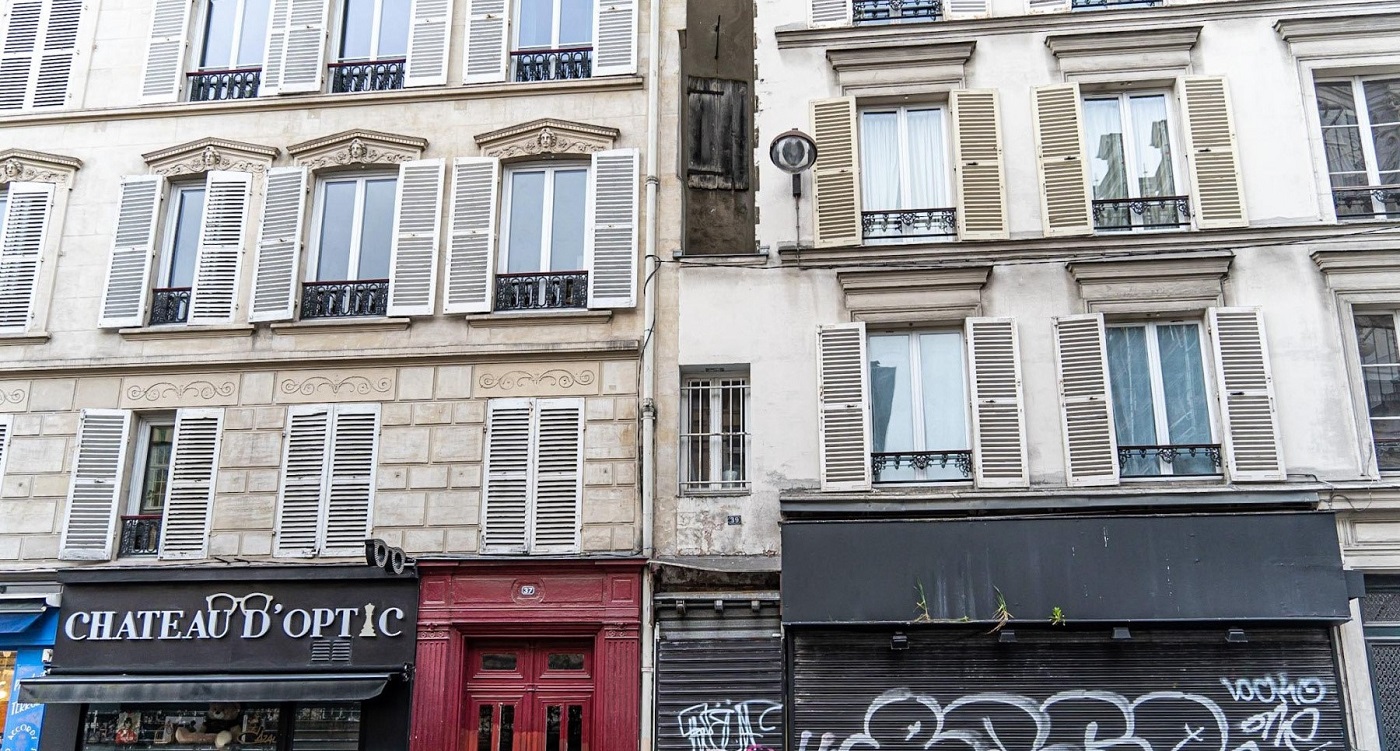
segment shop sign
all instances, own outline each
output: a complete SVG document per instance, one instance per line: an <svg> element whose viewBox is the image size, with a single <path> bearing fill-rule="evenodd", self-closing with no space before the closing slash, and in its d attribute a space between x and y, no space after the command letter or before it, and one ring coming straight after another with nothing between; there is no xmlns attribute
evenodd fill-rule
<svg viewBox="0 0 1400 751"><path fill-rule="evenodd" d="M0 751L37 751L45 705L21 702L17 691L13 691L8 704L3 707L5 714L0 725ZM17 686L17 681L43 674L42 649L20 650L13 669L13 676L0 676L0 679L11 678Z"/></svg>

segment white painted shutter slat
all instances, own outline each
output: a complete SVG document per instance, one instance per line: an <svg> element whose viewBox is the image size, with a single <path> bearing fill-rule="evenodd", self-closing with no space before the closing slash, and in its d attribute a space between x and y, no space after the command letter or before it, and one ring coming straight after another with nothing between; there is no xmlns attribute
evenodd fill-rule
<svg viewBox="0 0 1400 751"><path fill-rule="evenodd" d="M1214 357L1224 428L1224 451L1230 479L1237 481L1281 481L1286 479L1276 413L1276 407L1262 313L1258 308L1210 308L1208 314L1215 347Z"/></svg>
<svg viewBox="0 0 1400 751"><path fill-rule="evenodd" d="M1236 137L1230 105L1228 87L1224 78L1212 76L1188 76L1181 79L1180 89L1186 117L1186 148L1197 226L1203 229L1248 226Z"/></svg>
<svg viewBox="0 0 1400 751"><path fill-rule="evenodd" d="M388 314L399 316L434 314L445 163L442 159L431 159L401 163L396 189L396 209L391 237L391 251Z"/></svg>
<svg viewBox="0 0 1400 751"><path fill-rule="evenodd" d="M255 256L252 298L249 317L251 321L289 320L293 318L297 287L302 228L308 181L308 169L303 167L284 167L270 169L267 174L259 237Z"/></svg>
<svg viewBox="0 0 1400 751"><path fill-rule="evenodd" d="M868 368L864 322L823 326L818 327L819 393L819 428L821 489L826 490L869 490L871 486L871 472Z"/></svg>
<svg viewBox="0 0 1400 751"><path fill-rule="evenodd" d="M122 470L125 465L132 414L128 410L86 409L81 412L77 445L67 501L64 526L61 537L59 558L63 560L109 560L112 556Z"/></svg>
<svg viewBox="0 0 1400 751"><path fill-rule="evenodd" d="M853 21L853 5L851 0L809 0L809 26L816 27L851 26Z"/></svg>
<svg viewBox="0 0 1400 751"><path fill-rule="evenodd" d="M152 17L144 68L142 76L140 102L145 103L165 103L178 101L183 87L184 73L183 69L191 9L193 4L190 0L154 0L152 6Z"/></svg>
<svg viewBox="0 0 1400 751"><path fill-rule="evenodd" d="M320 92L326 65L326 43L329 0L289 0L288 23L282 58L282 64L278 80L278 93Z"/></svg>
<svg viewBox="0 0 1400 751"><path fill-rule="evenodd" d="M593 153L589 175L585 236L585 262L589 271L588 308L633 308L637 303L639 184L640 159L638 149L620 149Z"/></svg>
<svg viewBox="0 0 1400 751"><path fill-rule="evenodd" d="M160 534L159 554L162 559L206 558L214 489L216 483L223 414L223 409L182 409L177 412L171 456L167 493Z"/></svg>
<svg viewBox="0 0 1400 751"><path fill-rule="evenodd" d="M252 174L244 172L212 171L207 173L205 197L188 319L189 324L208 324L229 323L233 321L239 282L239 273L244 250L248 208L251 192Z"/></svg>
<svg viewBox="0 0 1400 751"><path fill-rule="evenodd" d="M0 110L18 110L28 107L30 102L30 86L33 76L43 14L43 4L41 0L12 0L3 37L0 41Z"/></svg>
<svg viewBox="0 0 1400 751"><path fill-rule="evenodd" d="M291 0L270 0L270 11L262 74L259 83L259 96L274 96L280 93L281 74L285 58L287 35Z"/></svg>
<svg viewBox="0 0 1400 751"><path fill-rule="evenodd" d="M1080 91L1077 83L1035 87L1032 92L1035 141L1042 194L1042 219L1045 235L1050 237L1092 234L1093 230L1087 168L1084 153Z"/></svg>
<svg viewBox="0 0 1400 751"><path fill-rule="evenodd" d="M1027 13L1065 12L1071 10L1071 4L1070 0L1026 0Z"/></svg>
<svg viewBox="0 0 1400 751"><path fill-rule="evenodd" d="M497 203L500 167L499 159L492 157L467 157L454 159L448 244L444 312L449 313L488 312L492 310Z"/></svg>
<svg viewBox="0 0 1400 751"><path fill-rule="evenodd" d="M326 526L321 554L327 556L350 556L363 554L365 541L369 536L372 515L379 426L380 404L339 404L335 409L332 431L325 519Z"/></svg>
<svg viewBox="0 0 1400 751"><path fill-rule="evenodd" d="M82 7L82 0L50 0L44 27L44 39L38 47L37 65L30 95L31 106L35 108L60 107L68 103L68 87L77 53L77 37Z"/></svg>
<svg viewBox="0 0 1400 751"><path fill-rule="evenodd" d="M447 84L448 49L453 5L452 0L412 0L410 15L410 26L404 82L405 87L439 86Z"/></svg>
<svg viewBox="0 0 1400 751"><path fill-rule="evenodd" d="M289 408L277 514L276 551L277 556L309 557L315 554L320 544L320 520L323 516L323 496L328 480L331 420L331 407L324 405L297 405Z"/></svg>
<svg viewBox="0 0 1400 751"><path fill-rule="evenodd" d="M163 188L162 178L158 176L125 177L120 188L117 223L106 279L99 324L103 328L144 326L150 283L150 271L154 253L155 225Z"/></svg>
<svg viewBox="0 0 1400 751"><path fill-rule="evenodd" d="M468 0L469 4L465 44L463 56L463 82L467 84L502 82L506 80L508 40L507 0Z"/></svg>
<svg viewBox="0 0 1400 751"><path fill-rule="evenodd" d="M810 107L813 135L819 158L812 171L814 198L814 239L816 247L830 247L860 244L862 238L860 180L857 145L856 106L854 97L812 100Z"/></svg>
<svg viewBox="0 0 1400 751"><path fill-rule="evenodd" d="M949 97L952 118L954 159L958 208L957 225L959 240L1005 239L1009 237L1007 218L1007 203L998 101L995 90L954 90Z"/></svg>
<svg viewBox="0 0 1400 751"><path fill-rule="evenodd" d="M1024 408L1015 318L968 318L965 323L971 375L969 380L972 406L975 479L978 488L1006 488L1029 487Z"/></svg>
<svg viewBox="0 0 1400 751"><path fill-rule="evenodd" d="M6 458L13 428L12 425L13 420L11 415L0 415L0 482L3 482L6 466Z"/></svg>
<svg viewBox="0 0 1400 751"><path fill-rule="evenodd" d="M527 548L527 537L531 464L531 448L533 441L534 405L531 399L498 399L488 402L488 412L484 474L482 551L524 553Z"/></svg>
<svg viewBox="0 0 1400 751"><path fill-rule="evenodd" d="M1055 348L1060 397L1067 484L1071 486L1117 485L1119 471L1115 428L1110 391L1103 318L1100 314L1063 316L1055 320Z"/></svg>
<svg viewBox="0 0 1400 751"><path fill-rule="evenodd" d="M592 77L635 74L637 70L638 0L601 0L594 15L594 51Z"/></svg>
<svg viewBox="0 0 1400 751"><path fill-rule="evenodd" d="M947 0L945 7L945 19L950 20L958 20L985 17L989 11L989 0Z"/></svg>
<svg viewBox="0 0 1400 751"><path fill-rule="evenodd" d="M4 212L0 214L0 332L22 332L28 329L33 313L39 265L47 238L48 224L53 203L54 185L47 183L11 182L9 186Z"/></svg>
<svg viewBox="0 0 1400 751"><path fill-rule="evenodd" d="M531 553L576 552L580 544L580 524L584 428L582 399L541 399L537 401L535 416L535 466L533 474L531 536Z"/></svg>

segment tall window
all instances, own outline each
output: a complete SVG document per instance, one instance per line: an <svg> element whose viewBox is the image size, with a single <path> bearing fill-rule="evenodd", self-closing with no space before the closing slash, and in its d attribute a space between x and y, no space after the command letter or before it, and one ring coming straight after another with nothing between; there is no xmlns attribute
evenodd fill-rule
<svg viewBox="0 0 1400 751"><path fill-rule="evenodd" d="M746 372L697 375L685 378L682 385L682 406L684 413L681 453L682 459L682 490L689 492L740 490L747 489L749 483L748 468L749 439L748 424L749 400L749 380Z"/></svg>
<svg viewBox="0 0 1400 751"><path fill-rule="evenodd" d="M1087 153L1093 192L1093 213L1096 230L1159 229L1190 226L1189 205L1177 185L1167 95L1156 93L1085 97L1083 104Z"/></svg>
<svg viewBox="0 0 1400 751"><path fill-rule="evenodd" d="M153 294L150 325L185 323L188 318L190 297L200 239L200 230L206 191L203 181L192 184L172 184L163 229L161 252Z"/></svg>
<svg viewBox="0 0 1400 751"><path fill-rule="evenodd" d="M318 183L310 269L303 295L302 317L321 317L383 315L386 311L397 177L389 174L324 179Z"/></svg>
<svg viewBox="0 0 1400 751"><path fill-rule="evenodd" d="M1379 469L1383 471L1400 470L1400 347L1397 343L1396 313L1391 312L1358 313L1355 318L1362 373L1374 445Z"/></svg>
<svg viewBox="0 0 1400 751"><path fill-rule="evenodd" d="M203 9L201 43L193 71L187 74L189 100L206 101L257 97L267 37L269 0L208 0Z"/></svg>
<svg viewBox="0 0 1400 751"><path fill-rule="evenodd" d="M585 223L588 183L588 167L576 164L544 167L535 166L512 169L506 173L501 247L505 249L499 259L495 304L497 310L586 307L588 300L588 285L584 251Z"/></svg>
<svg viewBox="0 0 1400 751"><path fill-rule="evenodd" d="M517 0L515 37L512 57L513 79L519 81L586 78L591 76L594 0Z"/></svg>
<svg viewBox="0 0 1400 751"><path fill-rule="evenodd" d="M130 486L128 492L127 513L122 516L119 556L155 555L158 551L161 519L168 498L171 461L174 443L174 415L142 417L137 421Z"/></svg>
<svg viewBox="0 0 1400 751"><path fill-rule="evenodd" d="M403 87L404 68L408 47L410 0L343 0L337 61L331 66L332 92L399 89Z"/></svg>
<svg viewBox="0 0 1400 751"><path fill-rule="evenodd" d="M872 334L867 339L871 404L872 465L876 482L965 480L971 476L971 462L967 389L963 337L961 331Z"/></svg>
<svg viewBox="0 0 1400 751"><path fill-rule="evenodd" d="M939 107L895 107L861 110L859 127L863 210L862 217L863 237L868 241L911 241L956 235L956 213L952 206L947 153L948 145L946 109Z"/></svg>
<svg viewBox="0 0 1400 751"><path fill-rule="evenodd" d="M1199 475L1219 475L1219 445L1214 443L1201 340L1201 324L1194 322L1111 325L1105 330L1111 391L1122 476Z"/></svg>
<svg viewBox="0 0 1400 751"><path fill-rule="evenodd" d="M1317 82L1316 91L1324 145L1336 213L1338 219L1375 218L1400 219L1400 78L1354 77L1346 80Z"/></svg>

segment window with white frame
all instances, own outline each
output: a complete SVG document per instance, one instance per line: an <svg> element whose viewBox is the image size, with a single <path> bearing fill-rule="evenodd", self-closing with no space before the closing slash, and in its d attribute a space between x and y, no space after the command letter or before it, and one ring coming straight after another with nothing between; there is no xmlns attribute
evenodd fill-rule
<svg viewBox="0 0 1400 751"><path fill-rule="evenodd" d="M268 33L267 29L270 0L207 0L202 7L201 40L194 70L188 74L189 85L188 96L191 101L207 101L257 97Z"/></svg>
<svg viewBox="0 0 1400 751"><path fill-rule="evenodd" d="M1337 219L1400 219L1400 77L1387 77L1370 77L1360 76L1337 80L1318 81L1315 86L1324 148Z"/></svg>
<svg viewBox="0 0 1400 751"><path fill-rule="evenodd" d="M487 418L482 551L488 553L531 553L576 552L580 547L584 432L583 400L578 398L532 399L490 399Z"/></svg>
<svg viewBox="0 0 1400 751"><path fill-rule="evenodd" d="M565 164L545 166L522 166L506 170L502 213L503 223L498 264L497 309L573 308L586 306L588 284L585 257L585 234L589 169L585 164Z"/></svg>
<svg viewBox="0 0 1400 751"><path fill-rule="evenodd" d="M1178 185L1181 179L1175 160L1179 151L1174 147L1170 108L1171 97L1164 93L1132 93L1086 96L1083 101L1085 140L1092 192L1092 207L1095 230L1121 231L1188 227L1191 223L1188 199Z"/></svg>
<svg viewBox="0 0 1400 751"><path fill-rule="evenodd" d="M187 323L189 306L200 240L200 232L206 194L206 186L203 180L191 183L170 183L165 216L161 231L160 251L153 290L149 325L157 325Z"/></svg>
<svg viewBox="0 0 1400 751"><path fill-rule="evenodd" d="M862 234L865 241L922 241L956 236L956 214L950 181L947 112L942 106L908 106L864 109L859 112L859 137L862 213Z"/></svg>
<svg viewBox="0 0 1400 751"><path fill-rule="evenodd" d="M387 310L391 252L398 177L393 173L373 173L323 178L316 185L310 254L302 298L301 318L372 316L384 315Z"/></svg>
<svg viewBox="0 0 1400 751"><path fill-rule="evenodd" d="M594 0L516 0L512 63L512 80L529 81L589 78L592 70Z"/></svg>
<svg viewBox="0 0 1400 751"><path fill-rule="evenodd" d="M1397 342L1397 314L1393 311L1356 312L1355 322L1362 377L1373 442L1379 470L1385 472L1400 471L1400 346Z"/></svg>
<svg viewBox="0 0 1400 751"><path fill-rule="evenodd" d="M122 517L118 553L120 557L151 555L158 553L160 525L168 494L174 444L175 414L137 415L134 431L135 436L126 509Z"/></svg>
<svg viewBox="0 0 1400 751"><path fill-rule="evenodd" d="M875 482L932 481L961 481L972 477L968 383L963 332L955 330L868 334L867 343L869 378L872 466Z"/></svg>
<svg viewBox="0 0 1400 751"><path fill-rule="evenodd" d="M681 490L688 493L747 490L749 486L749 459L750 445L749 424L750 384L747 369L712 372L684 376L682 384Z"/></svg>
<svg viewBox="0 0 1400 751"><path fill-rule="evenodd" d="M336 61L331 67L331 88L333 92L403 89L406 58L408 50L411 0L343 0L340 6L339 33Z"/></svg>
<svg viewBox="0 0 1400 751"><path fill-rule="evenodd" d="M1194 321L1109 324L1105 329L1106 351L1121 476L1211 476L1220 474L1220 447L1214 436L1211 402L1207 386L1201 323Z"/></svg>

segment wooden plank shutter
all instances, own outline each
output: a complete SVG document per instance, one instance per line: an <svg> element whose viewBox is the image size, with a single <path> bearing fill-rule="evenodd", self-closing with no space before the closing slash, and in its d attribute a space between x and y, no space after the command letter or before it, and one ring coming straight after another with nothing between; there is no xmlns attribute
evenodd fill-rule
<svg viewBox="0 0 1400 751"><path fill-rule="evenodd" d="M251 191L252 174L246 172L212 171L207 173L205 197L188 319L189 324L206 324L229 323L233 321L239 282L239 275L245 242L245 230Z"/></svg>
<svg viewBox="0 0 1400 751"><path fill-rule="evenodd" d="M501 82L506 80L508 40L508 6L506 0L468 0L469 6L463 62L463 82L467 84Z"/></svg>
<svg viewBox="0 0 1400 751"><path fill-rule="evenodd" d="M983 488L1020 488L1029 486L1024 408L1015 318L968 318L965 325L971 375L969 380L972 409L974 466L976 486Z"/></svg>
<svg viewBox="0 0 1400 751"><path fill-rule="evenodd" d="M809 24L813 27L852 26L852 11L853 5L851 0L809 0Z"/></svg>
<svg viewBox="0 0 1400 751"><path fill-rule="evenodd" d="M7 18L3 43L0 47L0 111L26 109L31 101L30 93L39 42L43 11L42 0L12 0Z"/></svg>
<svg viewBox="0 0 1400 751"><path fill-rule="evenodd" d="M1099 313L1061 317L1055 320L1055 346L1066 463L1066 479L1069 486L1117 485L1119 469L1115 428L1110 392L1103 319Z"/></svg>
<svg viewBox="0 0 1400 751"><path fill-rule="evenodd" d="M376 403L336 405L332 430L325 519L326 528L320 554L328 556L363 555L365 541L369 536L373 505L379 427L380 405Z"/></svg>
<svg viewBox="0 0 1400 751"><path fill-rule="evenodd" d="M1084 156L1081 101L1078 83L1033 87L1033 118L1038 167L1042 191L1042 218L1045 236L1090 235L1093 231L1087 168Z"/></svg>
<svg viewBox="0 0 1400 751"><path fill-rule="evenodd" d="M997 93L993 90L954 90L950 95L955 173L958 208L957 226L960 240L1008 239L1007 204Z"/></svg>
<svg viewBox="0 0 1400 751"><path fill-rule="evenodd" d="M1237 481L1281 481L1286 479L1277 420L1275 400L1262 314L1258 308L1210 308L1208 314L1215 347L1215 364L1224 428L1224 452L1230 479Z"/></svg>
<svg viewBox="0 0 1400 751"><path fill-rule="evenodd" d="M154 0L152 7L152 17L144 68L142 76L140 102L145 103L165 103L179 101L182 92L184 80L184 61L186 52L190 12L193 3L189 0Z"/></svg>
<svg viewBox="0 0 1400 751"><path fill-rule="evenodd" d="M814 191L814 239L816 247L829 247L860 244L862 236L861 223L860 175L857 153L856 107L854 96L828 99L812 100L810 107L815 141L819 157L812 171Z"/></svg>
<svg viewBox="0 0 1400 751"><path fill-rule="evenodd" d="M8 448L12 431L12 424L13 420L11 415L0 415L0 481L3 481L5 474L6 457L8 452Z"/></svg>
<svg viewBox="0 0 1400 751"><path fill-rule="evenodd" d="M321 92L326 65L326 42L329 0L289 0L288 20L280 73L278 77L278 93Z"/></svg>
<svg viewBox="0 0 1400 751"><path fill-rule="evenodd" d="M254 265L252 299L249 316L251 321L292 320L297 292L299 260L302 244L301 238L309 171L304 167L281 167L268 170Z"/></svg>
<svg viewBox="0 0 1400 751"><path fill-rule="evenodd" d="M532 489L530 551L534 553L575 552L579 549L584 429L583 416L584 399L537 399L535 414L534 469L531 473Z"/></svg>
<svg viewBox="0 0 1400 751"><path fill-rule="evenodd" d="M868 367L864 322L823 326L818 327L819 391L819 428L821 489L826 490L870 490L871 474Z"/></svg>
<svg viewBox="0 0 1400 751"><path fill-rule="evenodd" d="M448 245L444 313L476 313L492 311L497 206L499 185L500 161L493 157L462 157L454 160L451 196L449 240Z"/></svg>
<svg viewBox="0 0 1400 751"><path fill-rule="evenodd" d="M1186 76L1181 79L1180 90L1186 116L1186 148L1197 226L1202 229L1248 226L1243 193L1242 178L1227 84L1223 77L1209 76Z"/></svg>
<svg viewBox="0 0 1400 751"><path fill-rule="evenodd" d="M33 313L39 267L48 234L48 225L53 203L54 185L50 183L12 182L9 186L4 212L0 214L0 291L0 332L22 332L28 329Z"/></svg>
<svg viewBox="0 0 1400 751"><path fill-rule="evenodd" d="M314 555L320 546L322 537L320 521L323 517L323 499L328 480L332 407L325 405L293 405L289 409L277 514L276 551L277 556L309 557Z"/></svg>
<svg viewBox="0 0 1400 751"><path fill-rule="evenodd" d="M439 86L447 84L448 47L453 6L452 0L412 0L410 15L410 25L404 87Z"/></svg>
<svg viewBox="0 0 1400 751"><path fill-rule="evenodd" d="M270 10L263 66L259 86L258 96L276 96L280 91L281 75L285 57L291 0L270 0Z"/></svg>
<svg viewBox="0 0 1400 751"><path fill-rule="evenodd" d="M163 190L162 177L158 176L125 177L120 187L117 223L106 278L99 325L106 328L123 327L136 327L144 325L150 285L150 272L154 254L155 226Z"/></svg>
<svg viewBox="0 0 1400 751"><path fill-rule="evenodd" d="M594 53L592 76L631 75L637 72L637 46L638 8L637 0L601 0L594 15Z"/></svg>
<svg viewBox="0 0 1400 751"><path fill-rule="evenodd" d="M121 476L126 460L132 413L126 410L86 409L81 412L78 439L60 544L59 558L65 560L107 560L111 559L121 482Z"/></svg>
<svg viewBox="0 0 1400 751"><path fill-rule="evenodd" d="M445 162L442 158L407 162L400 165L396 189L396 211L392 231L388 315L432 315L435 311L435 295Z"/></svg>
<svg viewBox="0 0 1400 751"><path fill-rule="evenodd" d="M74 62L77 56L77 37L82 8L82 0L50 0L44 25L44 39L37 47L38 62L32 87L31 106L35 108L60 107L68 103L70 81Z"/></svg>
<svg viewBox="0 0 1400 751"><path fill-rule="evenodd" d="M488 401L488 412L483 496L484 500L482 552L526 552L531 461L531 447L533 443L534 403L532 399L496 399Z"/></svg>
<svg viewBox="0 0 1400 751"><path fill-rule="evenodd" d="M947 0L945 7L945 19L950 20L958 20L985 17L989 12L989 0Z"/></svg>
<svg viewBox="0 0 1400 751"><path fill-rule="evenodd" d="M593 153L589 176L585 245L585 260L589 270L588 308L631 308L636 306L636 289L638 265L639 153L637 149L618 149Z"/></svg>
<svg viewBox="0 0 1400 751"><path fill-rule="evenodd" d="M203 558L207 556L213 497L217 476L223 409L182 409L177 412L174 434L167 493L160 535L159 554L162 559Z"/></svg>

